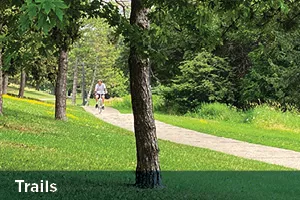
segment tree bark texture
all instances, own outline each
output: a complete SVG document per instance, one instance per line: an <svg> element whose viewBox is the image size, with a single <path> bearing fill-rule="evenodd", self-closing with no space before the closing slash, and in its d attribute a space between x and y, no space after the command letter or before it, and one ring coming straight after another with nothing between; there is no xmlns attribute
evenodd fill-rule
<svg viewBox="0 0 300 200"><path fill-rule="evenodd" d="M76 60L74 68L73 81L72 96L72 104L75 105L76 105L76 99L77 91L78 75L78 58L76 58Z"/></svg>
<svg viewBox="0 0 300 200"><path fill-rule="evenodd" d="M97 69L97 65L95 65L93 71L93 75L91 83L88 94L87 99L86 105L90 105L89 104L90 97L95 86L95 82L96 76L97 72L96 74L97 70L95 69Z"/></svg>
<svg viewBox="0 0 300 200"><path fill-rule="evenodd" d="M62 48L60 52L59 61L58 74L56 84L55 95L56 99L55 104L55 119L60 120L66 120L66 98L67 78L68 58L68 54L67 50L63 49Z"/></svg>
<svg viewBox="0 0 300 200"><path fill-rule="evenodd" d="M4 73L3 78L2 93L3 94L7 94L7 90L8 84L9 75L6 73Z"/></svg>
<svg viewBox="0 0 300 200"><path fill-rule="evenodd" d="M3 83L2 76L2 49L0 49L0 115L4 114L3 113L3 106L2 91L3 88L2 83Z"/></svg>
<svg viewBox="0 0 300 200"><path fill-rule="evenodd" d="M137 50L136 43L132 42L130 46L129 66L130 70L130 85L134 118L134 126L136 142L137 161L136 174L136 186L144 188L153 188L161 185L161 175L159 161L159 151L156 133L156 128L153 114L152 97L149 80L150 70L149 60L147 57ZM136 25L142 30L149 29L150 23L147 15L149 10L143 6L142 0L132 0L130 21L132 25Z"/></svg>
<svg viewBox="0 0 300 200"><path fill-rule="evenodd" d="M25 87L26 83L26 73L24 69L22 69L21 73L20 84L18 97L21 98L25 97L24 96Z"/></svg>
<svg viewBox="0 0 300 200"><path fill-rule="evenodd" d="M82 93L81 91L82 99L82 105L85 105L86 103L86 90L85 75L85 66L83 62L82 65Z"/></svg>

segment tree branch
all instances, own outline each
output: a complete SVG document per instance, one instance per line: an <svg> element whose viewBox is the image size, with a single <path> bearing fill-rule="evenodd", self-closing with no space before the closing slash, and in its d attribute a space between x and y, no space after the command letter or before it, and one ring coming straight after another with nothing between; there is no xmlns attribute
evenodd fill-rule
<svg viewBox="0 0 300 200"><path fill-rule="evenodd" d="M126 7L127 7L124 3L124 1L115 0L115 1L118 5L122 7L123 11L123 15L125 19L126 17Z"/></svg>

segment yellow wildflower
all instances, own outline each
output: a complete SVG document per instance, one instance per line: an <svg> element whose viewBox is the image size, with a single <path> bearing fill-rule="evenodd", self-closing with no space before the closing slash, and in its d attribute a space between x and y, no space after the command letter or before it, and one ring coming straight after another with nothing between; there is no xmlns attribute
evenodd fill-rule
<svg viewBox="0 0 300 200"><path fill-rule="evenodd" d="M68 114L66 114L67 117L72 119L79 120L79 118L71 114L66 113Z"/></svg>
<svg viewBox="0 0 300 200"><path fill-rule="evenodd" d="M4 96L3 94L3 98L9 99L17 101L27 102L28 103L37 105L41 105L49 107L54 107L54 104L47 103L35 100L22 98L19 98L11 96L5 94Z"/></svg>
<svg viewBox="0 0 300 200"><path fill-rule="evenodd" d="M206 120L202 119L198 120L201 122L199 123L207 124L208 122Z"/></svg>

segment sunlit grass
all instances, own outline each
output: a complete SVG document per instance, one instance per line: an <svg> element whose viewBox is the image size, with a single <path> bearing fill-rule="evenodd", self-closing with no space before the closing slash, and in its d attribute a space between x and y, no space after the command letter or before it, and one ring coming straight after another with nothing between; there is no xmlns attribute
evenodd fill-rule
<svg viewBox="0 0 300 200"><path fill-rule="evenodd" d="M29 87L25 87L24 96L27 97L37 99L41 99L50 100L54 99L54 95L48 93L43 91L38 91L33 88ZM19 86L14 84L9 84L8 89L7 87L7 91L9 94L18 95L19 93Z"/></svg>
<svg viewBox="0 0 300 200"><path fill-rule="evenodd" d="M27 98L39 100L47 103L54 104L55 102L55 95L50 94L45 91L38 91L33 88L29 87L25 87L24 97ZM19 92L19 86L14 84L10 84L8 87L8 94L13 94L11 95L17 96ZM76 105L82 106L83 100L81 96L80 98L80 93L76 98ZM72 99L70 98L66 98L67 105L72 105ZM90 102L92 104L94 103L93 99L91 99Z"/></svg>

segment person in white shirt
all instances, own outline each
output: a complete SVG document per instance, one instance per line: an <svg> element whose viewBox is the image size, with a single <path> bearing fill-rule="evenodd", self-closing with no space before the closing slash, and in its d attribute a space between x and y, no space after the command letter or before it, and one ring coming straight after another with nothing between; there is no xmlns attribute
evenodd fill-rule
<svg viewBox="0 0 300 200"><path fill-rule="evenodd" d="M102 80L98 80L98 82L95 86L95 94L96 106L95 106L97 109L98 105L97 103L99 98L102 98L103 106L104 109L104 105L105 95L107 92L106 86L103 82Z"/></svg>

